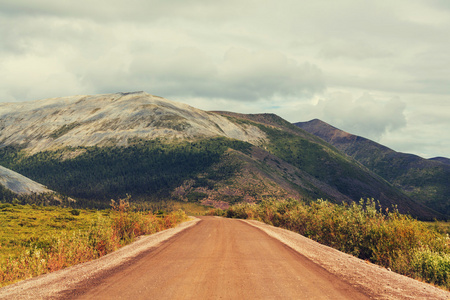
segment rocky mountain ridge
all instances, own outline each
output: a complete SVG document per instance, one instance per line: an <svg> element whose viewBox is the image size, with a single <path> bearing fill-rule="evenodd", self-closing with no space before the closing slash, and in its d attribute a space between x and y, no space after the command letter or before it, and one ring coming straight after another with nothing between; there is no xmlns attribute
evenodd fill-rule
<svg viewBox="0 0 450 300"><path fill-rule="evenodd" d="M76 96L17 103L0 103L0 146L14 145L23 148L32 153L48 150L53 150L66 147L120 145L125 147L131 139L152 139L156 138L171 139L192 139L204 137L221 136L232 138L256 144L266 136L256 127L236 124L219 115L206 112L181 103L175 102L143 92L134 92L86 96Z"/></svg>

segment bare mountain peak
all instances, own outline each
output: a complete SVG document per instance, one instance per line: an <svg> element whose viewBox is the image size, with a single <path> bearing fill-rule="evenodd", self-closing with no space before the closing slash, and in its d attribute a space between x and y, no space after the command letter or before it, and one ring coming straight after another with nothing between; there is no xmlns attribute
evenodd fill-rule
<svg viewBox="0 0 450 300"><path fill-rule="evenodd" d="M256 127L244 124L236 124L224 117L213 113L209 113L182 103L169 100L143 92L124 92L112 94L90 95L82 95L25 102L0 104L0 146L13 145L18 145L34 152L65 147L119 145L127 145L129 139L141 138L146 139L152 139L157 137L190 139L203 137L222 136L255 143L265 138L265 134Z"/></svg>

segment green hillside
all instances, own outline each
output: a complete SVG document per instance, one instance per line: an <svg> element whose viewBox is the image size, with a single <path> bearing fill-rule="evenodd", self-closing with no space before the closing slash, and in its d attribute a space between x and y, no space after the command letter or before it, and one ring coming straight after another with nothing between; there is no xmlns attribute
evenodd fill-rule
<svg viewBox="0 0 450 300"><path fill-rule="evenodd" d="M158 140L141 141L131 146L125 147L89 147L67 148L54 151L46 151L29 156L23 151L14 150L10 147L0 148L0 164L6 166L59 192L88 202L97 206L108 205L110 199L122 198L128 193L138 198L143 197L149 200L156 200L170 197L171 191L182 184L184 180L196 177L199 173L207 172L209 177L216 180L223 179L233 175L236 170L237 166L229 166L216 171L212 169L213 164L218 163L228 148L237 149L244 151L250 148L250 144L244 142L222 138L216 138L191 142L169 143ZM82 153L71 159L66 158L71 153Z"/></svg>
<svg viewBox="0 0 450 300"><path fill-rule="evenodd" d="M302 170L347 196L353 201L357 201L361 198L374 198L380 201L383 207L390 207L396 204L401 211L415 215L428 216L434 215L439 216L439 213L433 212L427 208L413 201L399 190L377 175L371 172L359 163L345 155L331 145L277 116L272 114L242 115L231 113L222 113L243 122L250 122L264 131L270 137L270 142L264 145L267 150L278 157Z"/></svg>
<svg viewBox="0 0 450 300"><path fill-rule="evenodd" d="M349 134L319 120L312 120L314 121L296 123L297 126L321 138L354 159L398 188L404 193L413 199L439 212L448 216L450 215L450 165L445 163L446 160L441 158L441 161L433 160L428 160L415 155L397 152L384 146L365 138Z"/></svg>

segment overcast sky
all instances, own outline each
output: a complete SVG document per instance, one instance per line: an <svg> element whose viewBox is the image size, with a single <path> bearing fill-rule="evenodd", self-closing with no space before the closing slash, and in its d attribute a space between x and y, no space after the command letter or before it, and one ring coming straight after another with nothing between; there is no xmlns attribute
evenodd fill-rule
<svg viewBox="0 0 450 300"><path fill-rule="evenodd" d="M0 0L0 102L14 102L72 95L143 91L207 110L226 110L244 113L273 112L292 122L304 121L319 118L339 128L374 140L399 151L417 154L427 158L437 156L450 157L450 0L379 0L375 1L347 0L231 0L223 1L201 0L77 0Z"/></svg>

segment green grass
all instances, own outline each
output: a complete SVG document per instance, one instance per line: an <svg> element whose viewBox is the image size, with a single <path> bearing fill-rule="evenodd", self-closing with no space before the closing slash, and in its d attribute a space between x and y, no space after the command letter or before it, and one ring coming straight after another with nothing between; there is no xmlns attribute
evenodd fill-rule
<svg viewBox="0 0 450 300"><path fill-rule="evenodd" d="M192 216L202 216L208 214L211 208L210 206L206 206L196 203L177 202L173 202L173 209L176 210L180 210L184 211L187 215Z"/></svg>
<svg viewBox="0 0 450 300"><path fill-rule="evenodd" d="M399 188L406 194L415 200L445 215L450 216L450 204L448 200L450 193L450 166L433 161L427 160L411 154L399 153L387 148L372 141L362 138L355 140L338 140L330 141L338 148L361 163L369 169ZM324 139L329 141L329 137Z"/></svg>
<svg viewBox="0 0 450 300"><path fill-rule="evenodd" d="M435 221L433 222L425 222L425 223L430 229L435 230L445 235L450 235L450 222L446 221Z"/></svg>
<svg viewBox="0 0 450 300"><path fill-rule="evenodd" d="M28 247L43 246L50 236L55 236L63 232L68 233L79 231L87 231L93 222L100 217L109 215L109 211L101 211L81 209L77 210L52 206L36 206L24 205L0 204L0 261L4 261L9 255L18 256L22 249Z"/></svg>
<svg viewBox="0 0 450 300"><path fill-rule="evenodd" d="M268 138L262 146L267 151L312 176L316 179L325 184L356 202L361 198L374 198L378 200L385 206L390 206L394 203L398 205L398 210L403 213L407 213L423 220L432 220L436 218L442 219L444 216L423 206L416 203L406 195L385 180L364 168L357 162L317 137L312 135L275 115L267 114L257 115L236 115L227 117L234 122L255 125L264 132ZM312 199L325 198L337 203L343 201L328 191L326 186L319 188L312 188L308 192L300 191L303 197L307 197Z"/></svg>
<svg viewBox="0 0 450 300"><path fill-rule="evenodd" d="M161 211L157 214L141 211L135 211L127 198L112 203L112 209L99 211L93 210L66 208L48 206L44 207L24 205L0 204L0 287L14 282L57 270L76 264L97 258L133 241L138 235L151 234L172 227L188 218L182 210L166 213Z"/></svg>

